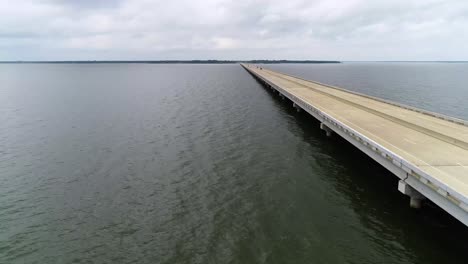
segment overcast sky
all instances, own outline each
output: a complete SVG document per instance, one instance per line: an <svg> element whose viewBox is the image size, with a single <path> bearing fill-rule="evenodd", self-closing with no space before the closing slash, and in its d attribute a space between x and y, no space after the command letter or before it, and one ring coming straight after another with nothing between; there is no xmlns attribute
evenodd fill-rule
<svg viewBox="0 0 468 264"><path fill-rule="evenodd" d="M100 1L46 0L42 1L0 0L0 60L103 60L216 59L316 59L339 60L468 60L468 0L424 0L420 1L406 0L378 1L340 0L205 0L201 1L187 0L116 0Z"/></svg>

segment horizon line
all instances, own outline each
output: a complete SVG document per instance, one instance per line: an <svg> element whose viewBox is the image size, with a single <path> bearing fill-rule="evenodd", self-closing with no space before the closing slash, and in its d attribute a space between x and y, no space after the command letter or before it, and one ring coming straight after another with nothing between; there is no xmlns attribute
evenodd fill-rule
<svg viewBox="0 0 468 264"><path fill-rule="evenodd" d="M269 62L284 63L330 63L353 62L442 62L440 63L447 62L458 63L468 62L468 60L312 60L308 59L304 60L286 59L256 59L244 60L222 59L201 59L163 60L121 60L115 59L117 60L0 60L0 63L208 63L212 62L225 63L240 63L244 62L257 63Z"/></svg>

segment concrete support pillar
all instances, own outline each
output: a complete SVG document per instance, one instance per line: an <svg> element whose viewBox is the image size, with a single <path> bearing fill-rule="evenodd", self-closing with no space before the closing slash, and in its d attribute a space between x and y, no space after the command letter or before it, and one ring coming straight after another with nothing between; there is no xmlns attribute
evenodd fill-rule
<svg viewBox="0 0 468 264"><path fill-rule="evenodd" d="M320 124L320 129L324 130L326 132L326 136L329 137L331 136L333 131L327 126L323 123Z"/></svg>
<svg viewBox="0 0 468 264"><path fill-rule="evenodd" d="M412 187L402 180L400 180L398 184L398 190L404 194L409 196L410 198L410 207L413 208L420 208L423 200L426 198L420 193Z"/></svg>
<svg viewBox="0 0 468 264"><path fill-rule="evenodd" d="M296 108L296 111L299 112L301 111L301 109L297 104L293 103L293 107Z"/></svg>
<svg viewBox="0 0 468 264"><path fill-rule="evenodd" d="M418 199L413 197L410 197L410 207L413 208L417 209L421 208L421 205L422 199Z"/></svg>

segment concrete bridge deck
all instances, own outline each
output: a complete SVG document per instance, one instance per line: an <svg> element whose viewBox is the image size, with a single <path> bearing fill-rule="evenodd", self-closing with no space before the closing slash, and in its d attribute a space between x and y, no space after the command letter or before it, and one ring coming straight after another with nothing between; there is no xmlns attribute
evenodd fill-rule
<svg viewBox="0 0 468 264"><path fill-rule="evenodd" d="M419 207L421 199L428 198L466 225L468 225L468 122L434 113L402 105L315 82L276 72L257 66L256 65L241 65L256 78L279 93L283 97L289 98L297 109L306 111L321 121L321 128L329 134L333 132L341 136L388 169L400 178L398 189L410 197L412 207Z"/></svg>

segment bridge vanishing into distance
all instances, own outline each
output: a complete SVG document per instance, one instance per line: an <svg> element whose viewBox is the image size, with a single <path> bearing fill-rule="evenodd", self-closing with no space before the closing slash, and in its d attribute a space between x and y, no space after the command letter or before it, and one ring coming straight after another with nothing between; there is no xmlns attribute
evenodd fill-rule
<svg viewBox="0 0 468 264"><path fill-rule="evenodd" d="M421 201L427 198L457 219L468 226L468 122L463 120L403 105L316 82L269 70L257 65L241 64L248 72L267 87L278 93L284 99L289 99L298 111L306 111L321 122L320 127L329 137L334 133L342 137L400 178L397 189L410 197L410 206L416 208L421 207Z"/></svg>

